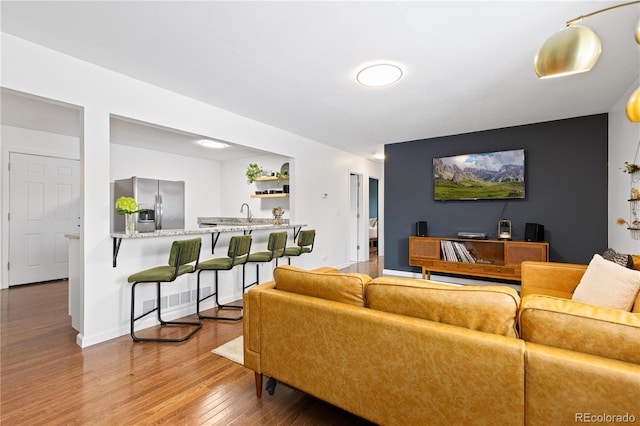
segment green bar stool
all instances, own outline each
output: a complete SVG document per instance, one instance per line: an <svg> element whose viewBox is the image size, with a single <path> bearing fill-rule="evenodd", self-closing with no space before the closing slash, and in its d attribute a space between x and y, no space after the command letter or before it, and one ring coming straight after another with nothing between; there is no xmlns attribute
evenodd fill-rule
<svg viewBox="0 0 640 426"><path fill-rule="evenodd" d="M136 342L146 341L153 342L181 342L188 339L202 327L202 322L170 321L166 321L162 319L161 310L161 283L166 283L173 282L178 276L189 273L193 273L197 269L201 245L201 238L196 238L187 240L175 241L172 244L169 258L168 265L151 268L134 274L128 277L128 282L132 283L131 294L131 327L130 332L132 339ZM158 320L162 326L191 326L194 328L186 335L179 338L152 338L140 337L135 334L134 322L157 310L157 316ZM157 289L157 307L135 318L135 289L138 284L155 282Z"/></svg>
<svg viewBox="0 0 640 426"><path fill-rule="evenodd" d="M299 256L303 254L312 252L314 244L315 238L315 230L303 230L299 232L297 240L297 245L295 246L286 247L284 252L284 256L288 257L288 264L291 265L291 257L295 256Z"/></svg>
<svg viewBox="0 0 640 426"><path fill-rule="evenodd" d="M243 316L228 318L230 317L205 316L200 313L200 304L199 303L215 295L215 302L218 309L242 309L243 305L223 305L219 303L218 296L218 271L223 270L230 270L237 266L242 265L243 273L243 284L245 275L245 265L249 256L252 238L251 234L240 236L234 236L230 239L227 257L214 258L198 264L197 287L197 314L200 319L208 319L232 321L242 320ZM215 271L214 282L214 292L206 297L201 298L201 291L200 276L203 271Z"/></svg>
<svg viewBox="0 0 640 426"><path fill-rule="evenodd" d="M245 285L243 280L243 291L252 286L259 284L259 263L267 263L279 258L284 256L284 254L287 238L287 231L281 232L274 232L269 235L267 246L267 251L251 253L248 258L247 263L256 263L256 281L249 284Z"/></svg>

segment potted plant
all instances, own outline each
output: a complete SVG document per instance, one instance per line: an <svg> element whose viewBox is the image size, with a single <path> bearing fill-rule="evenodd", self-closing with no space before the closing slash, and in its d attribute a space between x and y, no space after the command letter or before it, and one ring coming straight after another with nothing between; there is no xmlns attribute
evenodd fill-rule
<svg viewBox="0 0 640 426"><path fill-rule="evenodd" d="M275 175L277 184L280 185L282 180L284 179L288 179L288 174L278 171Z"/></svg>
<svg viewBox="0 0 640 426"><path fill-rule="evenodd" d="M246 171L247 183L249 184L253 183L256 179L258 177L262 175L263 171L261 167L254 163L250 163L252 164L249 164Z"/></svg>
<svg viewBox="0 0 640 426"><path fill-rule="evenodd" d="M140 212L143 209L138 209L138 205L134 198L130 197L119 197L115 203L116 213L125 216L125 235L133 235L135 230L133 218L133 214Z"/></svg>
<svg viewBox="0 0 640 426"><path fill-rule="evenodd" d="M625 168L624 172L627 173L632 174L637 172L640 171L640 166L637 166L639 165L633 163L625 162L624 164Z"/></svg>

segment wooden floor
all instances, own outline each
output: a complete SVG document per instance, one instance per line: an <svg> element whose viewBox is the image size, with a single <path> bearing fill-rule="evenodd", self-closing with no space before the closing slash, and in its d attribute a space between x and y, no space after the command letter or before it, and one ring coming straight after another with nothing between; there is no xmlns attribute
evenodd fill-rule
<svg viewBox="0 0 640 426"><path fill-rule="evenodd" d="M374 278L383 275L384 257L371 256L369 261L366 261L352 264L351 266L340 270L342 272L355 272L367 274Z"/></svg>
<svg viewBox="0 0 640 426"><path fill-rule="evenodd" d="M22 425L141 425L148 424L203 425L365 425L369 423L338 408L279 383L274 396L264 392L261 399L256 399L253 371L211 353L212 349L242 334L242 323L226 323L206 320L202 329L186 342L178 344L164 343L134 343L128 335L83 349L75 344L76 331L72 329L67 311L68 285L66 280L54 283L17 287L0 291L1 328L0 367L1 371L0 422L3 426ZM365 272L377 277L382 267L381 259L352 266L348 271Z"/></svg>

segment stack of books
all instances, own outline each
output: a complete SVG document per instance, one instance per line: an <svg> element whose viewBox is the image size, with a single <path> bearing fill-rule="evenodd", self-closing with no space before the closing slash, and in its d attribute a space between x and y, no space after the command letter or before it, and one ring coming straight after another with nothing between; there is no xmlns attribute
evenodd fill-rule
<svg viewBox="0 0 640 426"><path fill-rule="evenodd" d="M471 263L476 263L476 258L466 247L462 242L457 241L441 240L441 255L443 260L449 261L453 261Z"/></svg>

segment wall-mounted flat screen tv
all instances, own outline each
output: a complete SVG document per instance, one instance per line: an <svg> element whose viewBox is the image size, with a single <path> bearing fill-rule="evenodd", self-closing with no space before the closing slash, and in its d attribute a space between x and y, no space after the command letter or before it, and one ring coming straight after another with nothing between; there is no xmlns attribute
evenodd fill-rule
<svg viewBox="0 0 640 426"><path fill-rule="evenodd" d="M434 200L449 200L523 199L525 195L525 149L501 151L433 158L433 172Z"/></svg>

